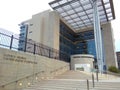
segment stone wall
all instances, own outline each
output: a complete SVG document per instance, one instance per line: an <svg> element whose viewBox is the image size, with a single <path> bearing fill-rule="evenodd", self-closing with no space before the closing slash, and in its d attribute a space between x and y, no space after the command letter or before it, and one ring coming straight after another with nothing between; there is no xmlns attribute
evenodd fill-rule
<svg viewBox="0 0 120 90"><path fill-rule="evenodd" d="M43 56L34 55L29 53L23 52L14 51L6 49L0 48L0 90L16 90L24 88L32 84L37 81L42 79L46 79L53 78L53 77L66 71L69 70L69 63L68 63L61 61L53 59L48 58Z"/></svg>

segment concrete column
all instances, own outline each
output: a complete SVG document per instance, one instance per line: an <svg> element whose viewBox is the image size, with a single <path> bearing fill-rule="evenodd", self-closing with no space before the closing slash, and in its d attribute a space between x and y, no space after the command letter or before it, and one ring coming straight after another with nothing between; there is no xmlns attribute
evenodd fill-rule
<svg viewBox="0 0 120 90"><path fill-rule="evenodd" d="M105 59L107 67L107 70L109 66L113 66L118 67L117 62L115 51L114 42L113 35L113 31L111 25L111 23L107 23L103 25L102 24L103 34L104 41L103 39L104 43L104 47L105 51L104 49L105 53L105 57L106 61Z"/></svg>

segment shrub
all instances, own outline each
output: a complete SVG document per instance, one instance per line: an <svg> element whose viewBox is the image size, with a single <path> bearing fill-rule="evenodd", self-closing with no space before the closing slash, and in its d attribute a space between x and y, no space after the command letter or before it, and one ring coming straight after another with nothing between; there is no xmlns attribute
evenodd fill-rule
<svg viewBox="0 0 120 90"><path fill-rule="evenodd" d="M114 66L110 66L108 69L110 72L119 73L119 70Z"/></svg>

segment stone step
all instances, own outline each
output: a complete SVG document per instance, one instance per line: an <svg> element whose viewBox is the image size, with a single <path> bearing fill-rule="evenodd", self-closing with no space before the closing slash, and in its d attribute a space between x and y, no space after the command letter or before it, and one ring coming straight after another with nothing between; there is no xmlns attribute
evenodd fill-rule
<svg viewBox="0 0 120 90"><path fill-rule="evenodd" d="M35 83L37 84L32 85L26 89L22 89L25 90L87 90L87 79L89 79L89 87L90 89L88 90L120 90L120 82L113 82L108 79L107 80L108 80L106 83L105 79L106 80L106 77L102 75L100 76L99 74L99 82L96 81L96 76L95 79L95 86L93 89L92 79L91 81L92 77L92 74L90 73L81 72L77 71L78 72L72 71L67 71L67 72L61 75L54 77L56 78L51 79L43 80L39 82ZM103 80L105 81L100 81Z"/></svg>

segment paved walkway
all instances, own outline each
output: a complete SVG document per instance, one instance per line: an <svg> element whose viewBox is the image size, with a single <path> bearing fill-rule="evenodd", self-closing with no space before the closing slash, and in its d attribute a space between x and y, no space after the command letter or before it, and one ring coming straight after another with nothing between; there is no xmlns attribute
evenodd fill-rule
<svg viewBox="0 0 120 90"><path fill-rule="evenodd" d="M66 72L61 75L54 77L56 79L73 79L82 80L91 79L92 77L92 73L88 73L81 71L68 71Z"/></svg>

